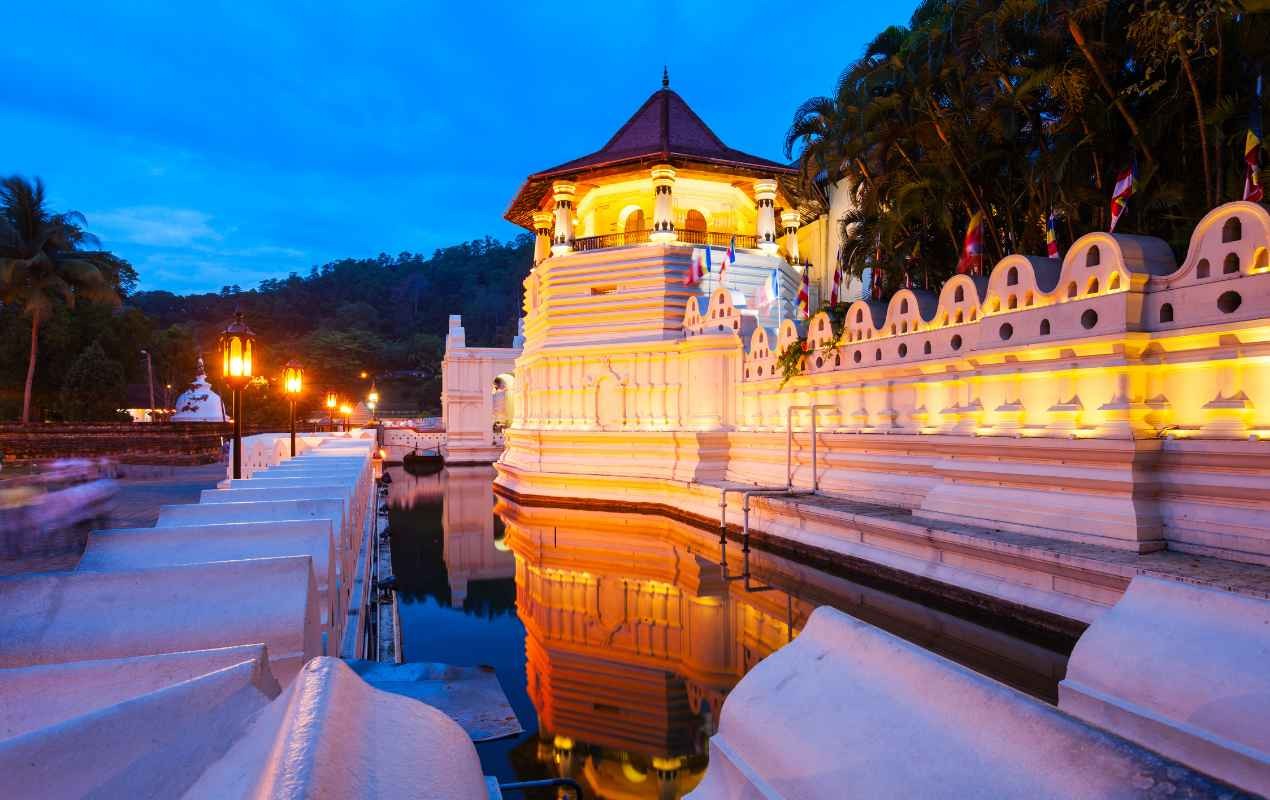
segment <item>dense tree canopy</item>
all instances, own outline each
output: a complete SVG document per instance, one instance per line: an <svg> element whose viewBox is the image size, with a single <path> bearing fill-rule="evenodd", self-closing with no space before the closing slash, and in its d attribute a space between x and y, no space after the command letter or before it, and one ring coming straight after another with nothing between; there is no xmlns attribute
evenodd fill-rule
<svg viewBox="0 0 1270 800"><path fill-rule="evenodd" d="M1270 45L1270 15L1247 13L1235 0L928 0L917 7L908 27L892 27L875 36L860 59L845 68L832 95L810 99L796 111L786 142L788 153L798 153L806 182L843 181L856 206L845 218L841 264L854 275L876 265L886 287L895 288L907 272L916 284L934 287L956 267L967 222L976 211L985 214L984 256L988 266L1010 252L1045 254L1045 220L1054 211L1063 245L1089 230L1108 229L1109 201L1117 173L1137 161L1138 189L1116 231L1156 235L1183 252L1193 225L1215 204L1241 198L1244 178L1243 145L1256 84Z"/></svg>
<svg viewBox="0 0 1270 800"><path fill-rule="evenodd" d="M439 412L439 368L450 313L462 313L469 345L506 346L515 334L520 312L521 285L532 261L532 239L526 234L505 243L488 238L440 249L428 257L411 253L367 259L345 259L314 268L306 275L264 281L252 291L230 286L217 293L181 296L161 291L136 293L127 303L148 315L158 326L188 326L196 342L208 353L213 353L218 332L239 308L260 339L258 371L272 377L288 359L297 358L305 365L310 402L331 388L358 400L368 387L362 371L378 380L385 410Z"/></svg>

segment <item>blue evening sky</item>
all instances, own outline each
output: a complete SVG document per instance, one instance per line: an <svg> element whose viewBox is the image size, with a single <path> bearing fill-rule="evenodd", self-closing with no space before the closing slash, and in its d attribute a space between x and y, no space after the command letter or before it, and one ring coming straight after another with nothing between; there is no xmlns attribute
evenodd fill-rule
<svg viewBox="0 0 1270 800"><path fill-rule="evenodd" d="M56 210L79 209L107 247L133 262L146 289L211 292L231 283L246 287L338 258L420 252L482 236L509 238L519 231L501 217L525 175L598 149L659 84L663 62L669 64L672 85L729 146L778 160L792 112L805 98L831 91L837 75L885 25L906 23L911 4L845 2L792 6L769 2L697 3L532 3L428 2L284 3L244 0L229 3L121 2L18 4L4 13L9 35L0 51L0 173L43 177Z"/></svg>

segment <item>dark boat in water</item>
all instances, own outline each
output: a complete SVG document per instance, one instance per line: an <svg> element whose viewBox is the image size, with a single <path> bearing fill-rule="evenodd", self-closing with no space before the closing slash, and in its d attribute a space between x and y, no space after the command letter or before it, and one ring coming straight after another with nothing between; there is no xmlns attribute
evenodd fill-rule
<svg viewBox="0 0 1270 800"><path fill-rule="evenodd" d="M421 454L417 449L404 456L402 460L403 468L412 475L424 475L433 474L442 470L444 466L443 458L438 449L425 451Z"/></svg>

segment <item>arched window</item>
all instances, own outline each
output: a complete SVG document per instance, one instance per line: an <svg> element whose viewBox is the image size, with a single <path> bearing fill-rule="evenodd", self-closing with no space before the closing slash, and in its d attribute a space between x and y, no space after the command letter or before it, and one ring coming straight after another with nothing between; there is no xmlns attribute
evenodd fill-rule
<svg viewBox="0 0 1270 800"><path fill-rule="evenodd" d="M645 217L642 209L636 209L627 215L624 225L624 232L631 233L646 230Z"/></svg>
<svg viewBox="0 0 1270 800"><path fill-rule="evenodd" d="M1086 256L1086 267L1092 267L1100 265L1100 249L1097 245L1093 245L1088 250Z"/></svg>
<svg viewBox="0 0 1270 800"><path fill-rule="evenodd" d="M1077 285L1074 281L1068 284L1067 291L1067 298L1073 298L1077 297L1078 291Z"/></svg>
<svg viewBox="0 0 1270 800"><path fill-rule="evenodd" d="M1201 259L1198 263L1196 269L1196 279L1207 279L1210 275L1210 262L1206 259Z"/></svg>
<svg viewBox="0 0 1270 800"><path fill-rule="evenodd" d="M1242 226L1239 217L1230 217L1223 226L1222 231L1222 237L1221 241L1224 243L1238 241L1242 238Z"/></svg>
<svg viewBox="0 0 1270 800"><path fill-rule="evenodd" d="M1008 270L1006 284L1009 286L1013 286L1018 284L1019 275L1017 267L1012 267Z"/></svg>
<svg viewBox="0 0 1270 800"><path fill-rule="evenodd" d="M1169 303L1164 303L1161 307L1159 313L1159 321L1162 323L1172 323L1174 320L1174 311L1172 305Z"/></svg>
<svg viewBox="0 0 1270 800"><path fill-rule="evenodd" d="M695 209L691 209L686 213L684 225L685 230L704 233L707 229L705 217L701 212Z"/></svg>
<svg viewBox="0 0 1270 800"><path fill-rule="evenodd" d="M909 310L909 305L907 299L902 299L900 309L900 313L907 314Z"/></svg>
<svg viewBox="0 0 1270 800"><path fill-rule="evenodd" d="M954 295L954 302L963 302L965 298L964 292L964 288L960 286L956 288Z"/></svg>
<svg viewBox="0 0 1270 800"><path fill-rule="evenodd" d="M1239 272L1240 267L1240 263L1238 255L1232 251L1225 257L1223 265L1223 274L1235 274Z"/></svg>
<svg viewBox="0 0 1270 800"><path fill-rule="evenodd" d="M1095 277L1090 280L1086 293L1091 295L1099 292L1100 285L1098 279Z"/></svg>
<svg viewBox="0 0 1270 800"><path fill-rule="evenodd" d="M1108 285L1109 291L1114 291L1120 288L1120 276L1118 272L1113 272L1109 280L1109 284Z"/></svg>
<svg viewBox="0 0 1270 800"><path fill-rule="evenodd" d="M1047 319L1043 319L1040 324L1039 331L1040 336L1046 336L1050 335L1051 331L1051 322Z"/></svg>
<svg viewBox="0 0 1270 800"><path fill-rule="evenodd" d="M923 353L927 355L931 354L932 350L932 346L930 341L926 341L923 346Z"/></svg>

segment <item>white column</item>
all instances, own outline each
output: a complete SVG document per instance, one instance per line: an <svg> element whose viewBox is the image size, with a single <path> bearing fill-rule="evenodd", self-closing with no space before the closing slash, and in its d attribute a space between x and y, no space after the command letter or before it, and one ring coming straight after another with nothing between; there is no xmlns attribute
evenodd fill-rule
<svg viewBox="0 0 1270 800"><path fill-rule="evenodd" d="M797 238L797 232L802 216L796 211L784 211L781 215L781 221L786 239L786 245L790 264L796 264L800 263L800 256Z"/></svg>
<svg viewBox="0 0 1270 800"><path fill-rule="evenodd" d="M778 183L772 179L768 179L755 182L755 192L758 209L757 236L759 249L770 255L776 255L779 249L777 241L775 211L775 201Z"/></svg>
<svg viewBox="0 0 1270 800"><path fill-rule="evenodd" d="M535 230L534 264L539 263L550 256L555 213L548 211L540 211L533 214L534 232Z"/></svg>
<svg viewBox="0 0 1270 800"><path fill-rule="evenodd" d="M655 196L654 201L654 217L650 239L656 242L673 242L676 238L672 190L676 172L670 165L655 165L651 170Z"/></svg>
<svg viewBox="0 0 1270 800"><path fill-rule="evenodd" d="M558 181L553 184L554 216L554 237L551 250L554 255L562 255L571 252L574 238L573 225L573 206L576 187L572 182Z"/></svg>

